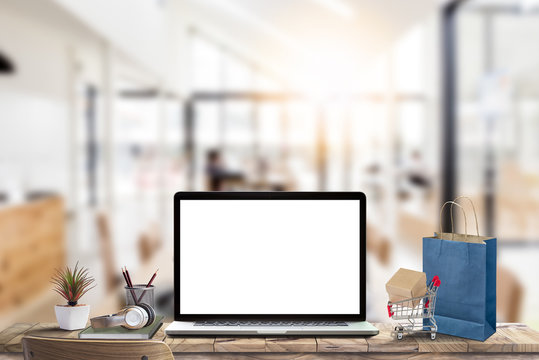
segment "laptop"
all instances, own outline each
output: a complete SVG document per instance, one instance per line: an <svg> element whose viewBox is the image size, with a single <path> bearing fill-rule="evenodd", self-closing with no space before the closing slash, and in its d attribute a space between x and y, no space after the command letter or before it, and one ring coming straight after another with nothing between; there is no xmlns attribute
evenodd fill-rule
<svg viewBox="0 0 539 360"><path fill-rule="evenodd" d="M169 335L373 335L378 334L378 329L366 321L366 196L360 192L177 192L174 197L174 284L175 320L164 331Z"/></svg>

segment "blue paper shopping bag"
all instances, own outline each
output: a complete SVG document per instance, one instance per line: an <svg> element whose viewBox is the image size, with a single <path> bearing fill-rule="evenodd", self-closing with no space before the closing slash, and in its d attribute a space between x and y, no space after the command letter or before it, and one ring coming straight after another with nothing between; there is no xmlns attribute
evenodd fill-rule
<svg viewBox="0 0 539 360"><path fill-rule="evenodd" d="M445 233L441 231L433 236L423 238L423 270L428 278L438 275L443 285L438 289L435 312L435 318L438 328L438 332L451 335L483 341L493 334L496 330L496 238L464 234ZM449 203L461 207L456 202L447 202L442 208Z"/></svg>

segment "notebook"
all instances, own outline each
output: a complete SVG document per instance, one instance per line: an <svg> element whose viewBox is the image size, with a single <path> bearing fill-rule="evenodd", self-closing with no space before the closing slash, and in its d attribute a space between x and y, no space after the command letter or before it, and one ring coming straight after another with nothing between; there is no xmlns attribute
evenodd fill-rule
<svg viewBox="0 0 539 360"><path fill-rule="evenodd" d="M92 328L91 326L79 332L79 339L114 339L119 340L132 339L143 340L152 338L162 325L164 316L158 315L153 323L150 325L140 329L134 330L127 329L120 326L108 328L96 329Z"/></svg>

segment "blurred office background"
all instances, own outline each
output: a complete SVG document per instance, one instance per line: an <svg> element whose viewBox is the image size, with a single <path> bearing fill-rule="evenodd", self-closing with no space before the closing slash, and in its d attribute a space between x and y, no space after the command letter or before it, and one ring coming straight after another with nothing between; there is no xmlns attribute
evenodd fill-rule
<svg viewBox="0 0 539 360"><path fill-rule="evenodd" d="M539 0L402 1L398 0L77 0L0 0L0 329L17 321L54 321L53 305L63 301L50 290L49 278L54 267L78 262L90 268L99 285L82 300L92 305L92 315L114 312L121 306L121 266L127 266L137 283L145 283L159 266L156 283L161 307L169 312L172 283L172 195L179 190L338 190L366 192L368 200L368 321L387 321L385 283L400 266L421 270L421 238L438 230L440 204L457 195L469 196L475 203L481 234L498 237L498 321L523 321L539 329L539 291L533 278L539 271L539 127L539 51L534 41L539 32ZM468 224L473 224L473 213L468 209Z"/></svg>

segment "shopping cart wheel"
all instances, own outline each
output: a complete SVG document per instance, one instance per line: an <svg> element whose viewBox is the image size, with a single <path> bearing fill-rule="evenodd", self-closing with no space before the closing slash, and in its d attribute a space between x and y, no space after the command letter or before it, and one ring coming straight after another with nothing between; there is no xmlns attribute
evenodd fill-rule
<svg viewBox="0 0 539 360"><path fill-rule="evenodd" d="M397 334L397 338L398 340L402 340L403 336L403 333L402 332L398 332Z"/></svg>
<svg viewBox="0 0 539 360"><path fill-rule="evenodd" d="M433 332L431 334L431 340L435 340L436 338L436 334L437 333Z"/></svg>

